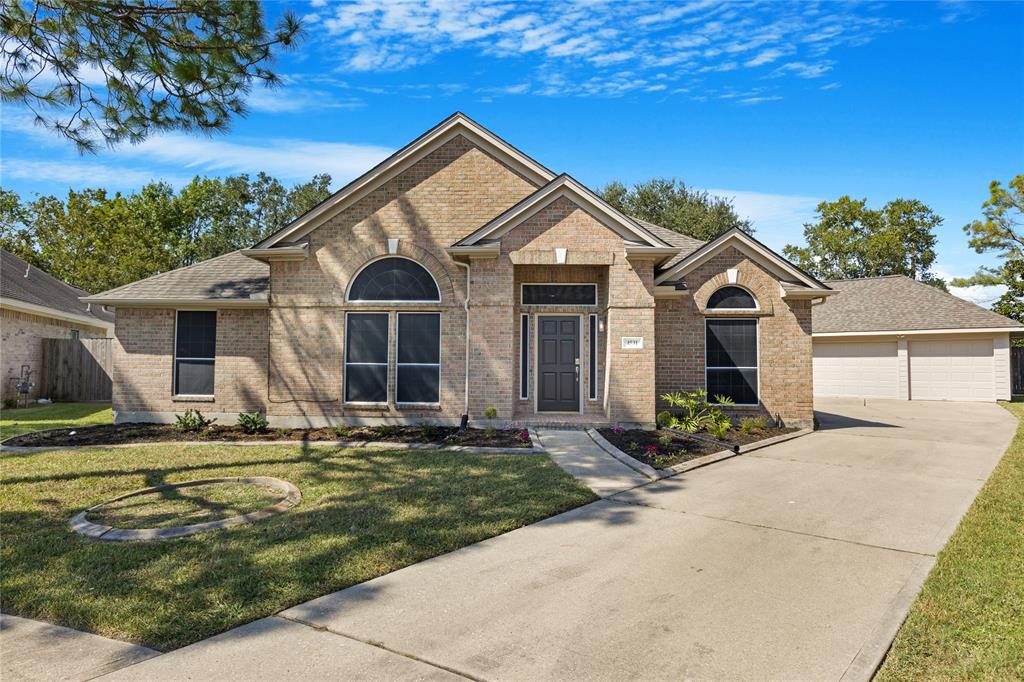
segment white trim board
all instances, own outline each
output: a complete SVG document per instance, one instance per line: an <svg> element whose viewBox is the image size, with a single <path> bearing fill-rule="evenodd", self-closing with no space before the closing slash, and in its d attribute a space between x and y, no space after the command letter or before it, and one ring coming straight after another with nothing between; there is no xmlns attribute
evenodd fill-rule
<svg viewBox="0 0 1024 682"><path fill-rule="evenodd" d="M109 333L113 331L114 323L90 316L64 312L50 307L21 301L15 299L5 298L0 301L0 308L59 320L64 322L75 323L102 329Z"/></svg>
<svg viewBox="0 0 1024 682"><path fill-rule="evenodd" d="M460 112L456 112L426 132L370 170L341 189L326 200L274 234L255 245L254 249L266 249L282 241L292 241L302 237L373 190L394 177L428 154L456 137L461 135L508 163L539 187L555 178L554 173Z"/></svg>
<svg viewBox="0 0 1024 682"><path fill-rule="evenodd" d="M870 337L877 336L901 336L910 335L981 334L1004 333L1017 333L1024 334L1024 327L993 327L989 328L960 328L908 330L853 331L847 332L812 332L812 338Z"/></svg>

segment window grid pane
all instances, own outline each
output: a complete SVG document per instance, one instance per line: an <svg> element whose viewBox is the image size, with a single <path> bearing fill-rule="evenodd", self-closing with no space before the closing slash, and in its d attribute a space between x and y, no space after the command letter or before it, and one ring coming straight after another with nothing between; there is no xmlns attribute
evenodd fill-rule
<svg viewBox="0 0 1024 682"><path fill-rule="evenodd" d="M527 305L596 305L596 284L523 284L522 289L522 304Z"/></svg>
<svg viewBox="0 0 1024 682"><path fill-rule="evenodd" d="M176 395L213 395L216 347L216 311L177 311L176 316L175 340L172 393Z"/></svg>
<svg viewBox="0 0 1024 682"><path fill-rule="evenodd" d="M707 309L755 309L757 305L752 295L742 288L733 286L727 286L719 289L712 294L707 304Z"/></svg>
<svg viewBox="0 0 1024 682"><path fill-rule="evenodd" d="M416 262L403 258L391 258L383 259L369 264L358 274L350 289L349 300L358 301L440 301L440 296L437 286L429 272Z"/></svg>
<svg viewBox="0 0 1024 682"><path fill-rule="evenodd" d="M706 320L706 389L709 397L725 396L742 405L758 405L757 320L746 320L724 319L725 320Z"/></svg>
<svg viewBox="0 0 1024 682"><path fill-rule="evenodd" d="M345 401L350 402L387 402L388 334L388 313L349 313L346 318L345 367Z"/></svg>
<svg viewBox="0 0 1024 682"><path fill-rule="evenodd" d="M396 403L439 403L440 367L440 313L398 313L398 326L396 380Z"/></svg>

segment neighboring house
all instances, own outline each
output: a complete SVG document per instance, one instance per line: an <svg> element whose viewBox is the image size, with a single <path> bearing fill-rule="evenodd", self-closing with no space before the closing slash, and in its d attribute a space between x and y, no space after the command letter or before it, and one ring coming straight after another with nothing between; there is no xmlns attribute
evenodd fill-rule
<svg viewBox="0 0 1024 682"><path fill-rule="evenodd" d="M826 282L841 294L814 308L813 327L815 395L908 399L987 401L1010 399L1010 336L1024 333L1022 324L905 276L884 277Z"/></svg>
<svg viewBox="0 0 1024 682"><path fill-rule="evenodd" d="M811 303L835 292L737 229L707 244L622 214L569 176L557 174L457 112L275 234L253 247L83 299L116 310L113 401L117 421L168 421L190 407L231 422L239 411L262 411L277 425L433 420L456 422L466 413L476 420L492 405L501 419L533 423L653 423L659 393L700 388L735 399L738 413L760 412L798 426L812 423Z"/></svg>
<svg viewBox="0 0 1024 682"><path fill-rule="evenodd" d="M12 397L16 392L10 377L21 377L22 365L28 365L33 372L35 387L29 395L33 398L39 397L42 338L84 338L113 336L114 316L95 305L80 301L87 292L65 283L34 267L7 251L0 250L0 318L2 325L0 332L0 366L3 370L2 394L4 398Z"/></svg>

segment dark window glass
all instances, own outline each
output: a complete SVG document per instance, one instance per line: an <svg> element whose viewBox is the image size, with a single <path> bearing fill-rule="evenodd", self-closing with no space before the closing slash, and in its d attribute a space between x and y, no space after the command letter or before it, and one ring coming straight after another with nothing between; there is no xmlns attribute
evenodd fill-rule
<svg viewBox="0 0 1024 682"><path fill-rule="evenodd" d="M706 391L711 398L720 395L731 398L738 404L758 404L757 367L757 320L723 320L706 320Z"/></svg>
<svg viewBox="0 0 1024 682"><path fill-rule="evenodd" d="M521 317L520 342L520 399L527 399L529 395L529 348L530 344L529 329L529 317L523 314Z"/></svg>
<svg viewBox="0 0 1024 682"><path fill-rule="evenodd" d="M388 313L350 313L347 317L346 331L345 376L345 400L352 402L386 402L387 398L388 328Z"/></svg>
<svg viewBox="0 0 1024 682"><path fill-rule="evenodd" d="M589 319L589 398L593 400L597 400L597 315L591 315Z"/></svg>
<svg viewBox="0 0 1024 682"><path fill-rule="evenodd" d="M596 305L596 285L592 284L525 284L522 288L522 304L527 305Z"/></svg>
<svg viewBox="0 0 1024 682"><path fill-rule="evenodd" d="M415 262L402 258L384 258L368 265L358 274L350 289L349 299L355 301L440 301L437 285L427 270Z"/></svg>
<svg viewBox="0 0 1024 682"><path fill-rule="evenodd" d="M396 403L439 403L440 354L440 313L399 313L398 321Z"/></svg>
<svg viewBox="0 0 1024 682"><path fill-rule="evenodd" d="M708 300L707 309L755 309L757 305L752 295L742 288L733 286L726 286L715 291Z"/></svg>
<svg viewBox="0 0 1024 682"><path fill-rule="evenodd" d="M173 391L176 395L214 395L214 371L216 348L216 311L179 311L177 315Z"/></svg>

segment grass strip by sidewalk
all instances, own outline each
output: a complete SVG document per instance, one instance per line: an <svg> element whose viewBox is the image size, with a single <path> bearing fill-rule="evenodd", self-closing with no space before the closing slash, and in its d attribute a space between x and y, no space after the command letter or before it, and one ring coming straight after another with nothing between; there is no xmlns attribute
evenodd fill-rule
<svg viewBox="0 0 1024 682"><path fill-rule="evenodd" d="M46 429L80 427L112 423L112 411L110 405L105 403L53 403L44 405L35 404L24 408L3 409L0 413L0 439Z"/></svg>
<svg viewBox="0 0 1024 682"><path fill-rule="evenodd" d="M0 456L0 513L3 519L0 584L5 612L89 631L166 651L189 644L288 607L549 517L597 498L545 456L486 455L434 450L364 450L323 446L206 446L155 445L128 449L97 449L5 453ZM66 522L76 512L123 493L165 483L228 476L270 476L290 481L302 491L302 501L295 509L254 524L163 542L101 542L71 532ZM184 511L217 513L220 500L191 497ZM158 498L151 508L137 508L140 523L166 511ZM119 520L134 526L126 509Z"/></svg>
<svg viewBox="0 0 1024 682"><path fill-rule="evenodd" d="M947 545L938 556L937 561L875 680L888 681L920 679L937 680L1024 680L1024 421L1020 422L1015 438ZM1024 420L1024 403L1005 403L1004 407Z"/></svg>

